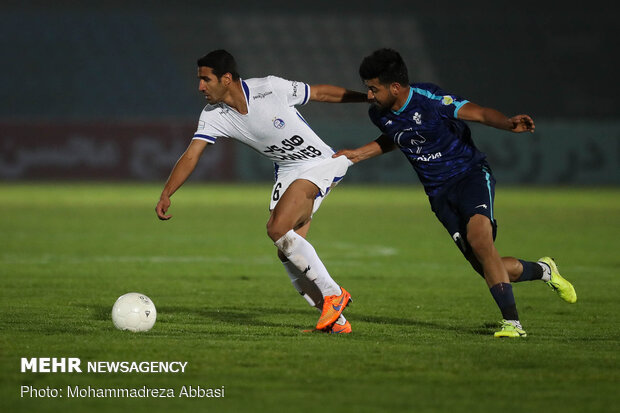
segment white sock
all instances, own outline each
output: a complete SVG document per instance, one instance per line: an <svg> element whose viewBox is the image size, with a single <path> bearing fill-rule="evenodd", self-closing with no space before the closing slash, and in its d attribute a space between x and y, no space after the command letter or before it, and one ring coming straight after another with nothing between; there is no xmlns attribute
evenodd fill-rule
<svg viewBox="0 0 620 413"><path fill-rule="evenodd" d="M548 264L541 262L537 262L537 264L541 266L543 270L543 274L541 279L546 282L550 281L551 275L551 270Z"/></svg>
<svg viewBox="0 0 620 413"><path fill-rule="evenodd" d="M345 317L341 314L337 321L334 323L340 325L344 325L346 322L347 321Z"/></svg>
<svg viewBox="0 0 620 413"><path fill-rule="evenodd" d="M316 308L320 312L322 311L323 301L324 303L323 296L315 283L311 281L290 261L286 261L282 263L294 287L306 300L311 306ZM345 317L341 314L336 323L343 326L347 321Z"/></svg>
<svg viewBox="0 0 620 413"><path fill-rule="evenodd" d="M507 322L511 324L517 328L522 329L522 327L520 321L516 320L506 320Z"/></svg>
<svg viewBox="0 0 620 413"><path fill-rule="evenodd" d="M306 300L312 307L316 307L321 312L323 303L323 297L316 284L311 281L290 261L286 261L282 263L294 287Z"/></svg>
<svg viewBox="0 0 620 413"><path fill-rule="evenodd" d="M290 230L283 236L274 243L278 248L301 273L306 275L309 280L314 282L321 292L324 297L335 295L340 295L342 292L337 283L332 279L324 265L321 261L312 245L302 237L292 230Z"/></svg>

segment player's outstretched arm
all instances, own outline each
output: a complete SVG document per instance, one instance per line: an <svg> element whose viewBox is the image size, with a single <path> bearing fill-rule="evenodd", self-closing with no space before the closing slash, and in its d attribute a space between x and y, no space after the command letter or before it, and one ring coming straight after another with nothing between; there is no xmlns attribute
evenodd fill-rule
<svg viewBox="0 0 620 413"><path fill-rule="evenodd" d="M184 183L194 170L196 165L208 142L194 138L186 150L176 163L167 181L161 194L160 199L155 208L157 215L160 220L168 220L173 216L166 213L171 203L170 198L175 191Z"/></svg>
<svg viewBox="0 0 620 413"><path fill-rule="evenodd" d="M314 101L332 103L343 103L368 102L367 94L349 90L338 86L324 85L310 85L310 100Z"/></svg>
<svg viewBox="0 0 620 413"><path fill-rule="evenodd" d="M394 149L395 145L391 139L384 135L381 135L378 139L356 149L346 149L340 150L331 157L345 156L354 163L357 163L362 161L382 154L390 151Z"/></svg>
<svg viewBox="0 0 620 413"><path fill-rule="evenodd" d="M468 102L460 108L457 115L459 119L470 121L474 121L500 129L511 131L516 133L525 132L534 132L535 128L534 122L530 116L524 114L516 115L510 118L498 111L494 109L480 106L472 102Z"/></svg>

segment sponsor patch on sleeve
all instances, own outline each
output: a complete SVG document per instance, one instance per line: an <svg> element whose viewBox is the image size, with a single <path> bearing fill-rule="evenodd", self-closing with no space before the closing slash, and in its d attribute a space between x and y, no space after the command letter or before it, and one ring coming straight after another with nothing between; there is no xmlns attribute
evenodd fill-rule
<svg viewBox="0 0 620 413"><path fill-rule="evenodd" d="M449 105L454 103L454 99L450 96L448 95L444 95L442 99L442 104L445 105Z"/></svg>

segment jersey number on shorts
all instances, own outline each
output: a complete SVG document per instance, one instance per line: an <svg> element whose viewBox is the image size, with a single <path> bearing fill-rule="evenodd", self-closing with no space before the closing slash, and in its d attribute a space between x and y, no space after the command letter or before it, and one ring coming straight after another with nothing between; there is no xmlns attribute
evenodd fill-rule
<svg viewBox="0 0 620 413"><path fill-rule="evenodd" d="M279 191L282 187L282 184L278 182L275 186L274 189L273 195L272 197L273 201L278 201L280 197L280 195Z"/></svg>

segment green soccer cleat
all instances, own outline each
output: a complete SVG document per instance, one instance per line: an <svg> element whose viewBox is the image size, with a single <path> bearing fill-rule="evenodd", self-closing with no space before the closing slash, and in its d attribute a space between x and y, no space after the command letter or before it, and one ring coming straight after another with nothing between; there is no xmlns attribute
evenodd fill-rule
<svg viewBox="0 0 620 413"><path fill-rule="evenodd" d="M499 338L512 338L527 337L527 333L523 329L520 324L516 324L516 325L512 322L505 320L500 321L501 330L494 333L494 337Z"/></svg>
<svg viewBox="0 0 620 413"><path fill-rule="evenodd" d="M564 300L569 303L575 303L577 300L577 296L574 288L572 284L561 276L555 263L553 259L549 257L542 257L538 261L546 264L550 267L551 271L551 276L550 281L545 282Z"/></svg>

